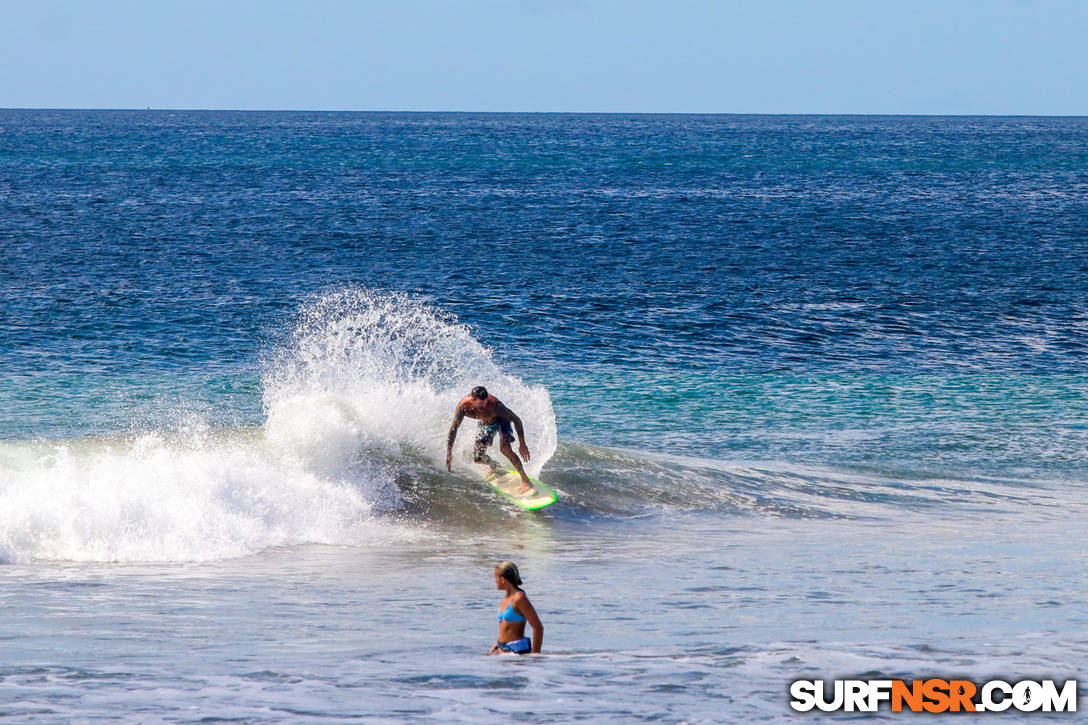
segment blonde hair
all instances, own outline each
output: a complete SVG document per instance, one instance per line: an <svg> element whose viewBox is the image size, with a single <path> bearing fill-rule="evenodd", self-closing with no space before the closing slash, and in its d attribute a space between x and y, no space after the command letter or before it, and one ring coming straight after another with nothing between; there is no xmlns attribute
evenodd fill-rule
<svg viewBox="0 0 1088 725"><path fill-rule="evenodd" d="M517 567L512 561L502 561L495 567L495 571L502 577L511 582L514 586L519 587L523 583Z"/></svg>

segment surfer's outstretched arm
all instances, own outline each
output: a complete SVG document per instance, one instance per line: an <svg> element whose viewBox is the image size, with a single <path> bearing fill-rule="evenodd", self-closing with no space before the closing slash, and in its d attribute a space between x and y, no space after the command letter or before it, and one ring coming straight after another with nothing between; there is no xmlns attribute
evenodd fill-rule
<svg viewBox="0 0 1088 725"><path fill-rule="evenodd" d="M447 470L452 472L452 448L457 435L458 429L464 418L464 412L462 407L459 403L455 411L455 416L448 433L447 452L446 460Z"/></svg>

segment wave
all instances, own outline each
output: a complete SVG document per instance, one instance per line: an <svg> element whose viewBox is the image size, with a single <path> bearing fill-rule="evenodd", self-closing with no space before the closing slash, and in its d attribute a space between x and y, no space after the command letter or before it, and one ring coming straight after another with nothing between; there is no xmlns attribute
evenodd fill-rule
<svg viewBox="0 0 1088 725"><path fill-rule="evenodd" d="M523 417L534 455L529 469L537 475L556 449L555 417L547 391L500 370L485 347L454 319L407 296L349 289L317 297L301 309L288 342L269 354L263 379L264 425L251 429L216 430L192 420L185 429L73 440L0 443L0 561L200 561L236 557L276 547L309 543L356 544L420 535L420 527L402 524L388 514L412 509L411 481L444 465L446 434L457 400L475 385L484 384ZM464 431L456 449L457 470L466 473L471 431Z"/></svg>
<svg viewBox="0 0 1088 725"><path fill-rule="evenodd" d="M124 439L83 439L79 441L0 444L0 460L7 481L0 499L0 561L55 560L90 561L197 561L236 557L276 547L308 543L375 546L445 534L488 534L525 515L492 492L477 473L448 474L436 458L407 448L398 454L379 447L352 448L337 442L319 452L301 447L285 447L265 429L196 431L185 435L148 434ZM774 464L737 464L564 442L549 463L543 477L560 491L560 503L532 517L539 523L585 523L600 519L627 519L683 513L727 518L908 520L927 521L1030 510L1046 516L1068 516L1069 504L1050 490L1027 482L894 477L874 472L808 469Z"/></svg>

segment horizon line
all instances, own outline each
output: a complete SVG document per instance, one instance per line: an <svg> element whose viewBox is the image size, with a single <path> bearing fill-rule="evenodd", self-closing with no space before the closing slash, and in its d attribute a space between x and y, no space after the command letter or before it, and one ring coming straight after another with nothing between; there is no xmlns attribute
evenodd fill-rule
<svg viewBox="0 0 1088 725"><path fill-rule="evenodd" d="M1000 113L846 112L808 112L670 111L607 111L505 110L501 111L459 110L329 109L271 108L222 108L80 107L43 106L39 107L0 107L0 111L93 111L116 112L191 112L220 113L325 113L388 114L541 115L688 116L816 116L839 117L862 116L872 117L963 118L1088 118L1087 114L1023 113Z"/></svg>

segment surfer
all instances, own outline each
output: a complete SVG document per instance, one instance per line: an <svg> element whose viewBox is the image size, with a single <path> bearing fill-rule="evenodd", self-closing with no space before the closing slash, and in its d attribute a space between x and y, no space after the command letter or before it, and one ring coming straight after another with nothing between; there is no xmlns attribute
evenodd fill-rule
<svg viewBox="0 0 1088 725"><path fill-rule="evenodd" d="M519 587L522 583L517 566L509 561L503 561L493 570L496 588L504 591L505 595L499 607L499 626L498 641L489 649L489 654L498 654L505 652L518 654L541 653L544 628L538 616L524 591ZM526 621L532 627L533 633L532 643L525 635Z"/></svg>
<svg viewBox="0 0 1088 725"><path fill-rule="evenodd" d="M500 436L500 451L509 459L524 483L517 495L525 494L532 490L532 485L525 471L521 460L511 447L514 437L511 425L516 429L521 457L528 461L530 456L521 419L482 386L477 386L457 404L454 419L449 430L446 462L447 470L452 470L452 449L459 427L466 416L480 421L473 449L473 461L494 467L494 463L485 451L492 443L497 432Z"/></svg>

